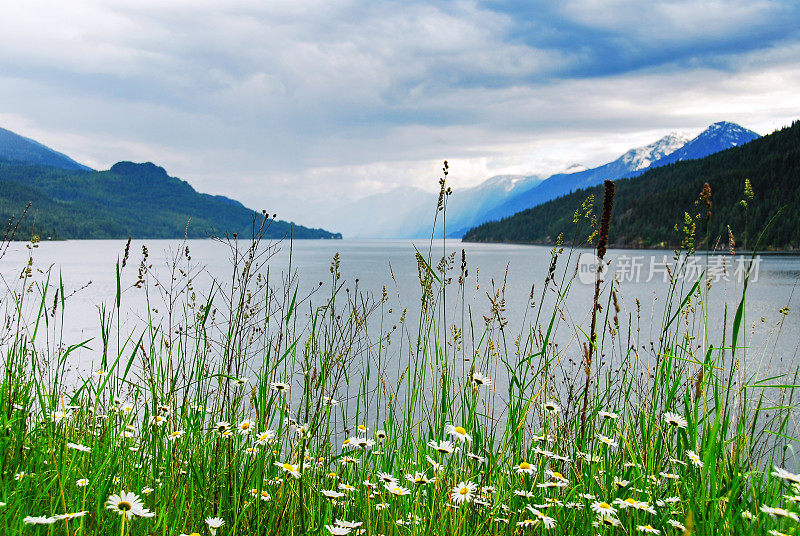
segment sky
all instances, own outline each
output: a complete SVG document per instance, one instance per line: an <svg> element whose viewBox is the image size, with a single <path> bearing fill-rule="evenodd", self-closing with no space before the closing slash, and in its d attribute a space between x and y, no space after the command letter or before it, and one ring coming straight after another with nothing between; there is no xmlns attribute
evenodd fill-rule
<svg viewBox="0 0 800 536"><path fill-rule="evenodd" d="M405 185L435 191L443 159L451 163L450 183L456 192L498 174L548 175L578 163L591 167L611 160L629 148L647 144L674 130L696 133L715 121L733 121L764 135L800 117L800 1L705 1L579 0L541 1L225 0L0 0L0 126L39 141L99 170L121 160L157 163L203 192L225 195L308 226L320 222L319 215L353 200Z"/></svg>

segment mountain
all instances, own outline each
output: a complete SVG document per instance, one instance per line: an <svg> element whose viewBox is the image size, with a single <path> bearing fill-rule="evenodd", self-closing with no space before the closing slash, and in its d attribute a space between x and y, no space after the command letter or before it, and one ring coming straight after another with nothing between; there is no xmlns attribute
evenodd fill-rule
<svg viewBox="0 0 800 536"><path fill-rule="evenodd" d="M0 159L15 161L22 163L49 166L63 169L91 171L89 167L83 165L60 153L33 140L19 135L11 131L0 128Z"/></svg>
<svg viewBox="0 0 800 536"><path fill-rule="evenodd" d="M598 167L568 174L563 173L550 176L540 184L519 193L484 215L482 222L501 219L582 188L600 184L607 179L611 180L638 176L646 170L662 166L676 161L700 158L731 147L739 146L758 138L758 134L732 123L720 122L710 126L694 139L689 140L685 134L674 132L651 144L630 150L614 161Z"/></svg>
<svg viewBox="0 0 800 536"><path fill-rule="evenodd" d="M320 218L324 225L335 225L346 237L369 238L430 238L436 211L438 194L409 186L400 186L389 191L371 195L335 208ZM492 177L473 187L462 189L454 186L453 194L449 196L446 214L446 233L450 236L461 237L465 231L476 224L476 219L514 193L540 181L537 176L503 175ZM443 219L441 213L437 219L436 235L441 236Z"/></svg>
<svg viewBox="0 0 800 536"><path fill-rule="evenodd" d="M698 159L728 148L739 146L759 138L759 134L733 123L722 121L711 125L699 135L681 147L658 160L653 167L660 166L680 161Z"/></svg>
<svg viewBox="0 0 800 536"><path fill-rule="evenodd" d="M636 179L616 180L616 193L610 227L609 242L615 246L672 248L680 245L685 212L692 215L697 226L696 235L698 243L727 244L729 225L738 246L756 246L755 239L775 214L783 208L782 214L764 232L761 249L800 249L800 229L794 216L800 212L800 121L795 121L791 126L741 145L697 159L685 159L649 169ZM588 220L580 218L578 224L572 223L575 212L589 195L593 195L596 212L602 204L603 186L598 185L552 200L499 221L487 223L467 231L464 241L553 244L562 232L568 245L574 237L580 237L577 245L589 235ZM711 219L707 221L705 204L696 202L706 182L711 188ZM745 179L749 181L756 196L743 207ZM731 128L722 123L718 128L706 132L710 137L720 135L727 136ZM727 139L730 144L737 139Z"/></svg>
<svg viewBox="0 0 800 536"><path fill-rule="evenodd" d="M28 202L32 203L17 232L16 239L27 239L35 235L45 238L64 239L135 238L183 238L185 231L190 239L237 233L245 237L252 233L253 219L263 216L230 198L199 193L185 181L168 175L165 169L150 163L119 162L106 171L90 171L20 163L18 159L1 159L0 164L0 219L7 222L13 215L18 217ZM290 235L294 238L341 238L340 234L318 229L312 229L281 220L272 220L267 230L266 238L282 238Z"/></svg>

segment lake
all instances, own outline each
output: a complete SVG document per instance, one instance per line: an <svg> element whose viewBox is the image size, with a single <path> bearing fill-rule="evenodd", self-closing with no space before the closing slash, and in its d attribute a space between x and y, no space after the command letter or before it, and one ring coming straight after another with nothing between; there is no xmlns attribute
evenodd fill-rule
<svg viewBox="0 0 800 536"><path fill-rule="evenodd" d="M448 320L459 324L462 310L478 321L491 310L487 293L493 294L505 284L505 313L509 333L519 333L531 318L529 301L531 286L535 285L534 301L541 301L543 284L550 265L550 248L537 246L461 243L457 241L365 240L303 240L277 244L268 264L272 283L287 276L290 266L299 283L299 297L315 291L321 282L330 287L330 266L335 253L339 253L341 274L347 288L360 290L379 297L385 285L393 310L386 322L396 321L405 306L411 315L419 308L420 290L415 251L433 252L434 265L444 254L453 256L451 275L454 281L448 292ZM41 282L49 268L52 283L63 280L64 296L68 296L63 325L56 327L67 345L91 338L89 348L97 348L100 308L113 309L116 287L115 264L122 256L126 241L116 240L42 242L33 250L24 243L13 243L0 262L3 289L0 296L7 295L7 289L19 289L21 270L33 254L33 281ZM756 367L764 374L791 372L798 362L800 343L800 294L797 290L800 273L800 255L763 255L753 269L745 319L749 344L757 350L747 354L751 371ZM148 310L145 291L134 287L144 244L148 249L152 275L161 281L160 289L150 288L150 313L157 317L165 312L158 293L171 281L171 260L176 258L195 275L193 289L200 297L208 293L212 280L230 282L231 264L227 245L211 240L134 240L131 245L129 262L122 272L123 330L140 328ZM658 331L659 314L668 289L663 261L672 257L672 251L634 250L609 250L606 260L612 260L606 282L613 274L619 281L619 317L623 325L636 315L638 299L642 318L636 321L645 336ZM718 346L724 310L727 305L729 324L741 294L742 256L718 255L706 259L701 254L686 271L697 274L704 266L715 281L708 299L710 341ZM586 326L594 287L593 278L579 270L562 311L574 323ZM456 288L463 247L468 273L464 287L464 309ZM96 352L83 350L77 354L75 368L87 370L97 358ZM578 261L577 254L571 259L568 274L592 264ZM327 294L319 289L304 305L319 304ZM29 299L25 313L32 316L38 304ZM566 256L562 256L556 273L558 280L563 272ZM187 266L183 253L188 245L191 260ZM552 291L544 297L545 304L552 303ZM565 334L560 342L567 343L572 334ZM788 306L788 314L779 311Z"/></svg>

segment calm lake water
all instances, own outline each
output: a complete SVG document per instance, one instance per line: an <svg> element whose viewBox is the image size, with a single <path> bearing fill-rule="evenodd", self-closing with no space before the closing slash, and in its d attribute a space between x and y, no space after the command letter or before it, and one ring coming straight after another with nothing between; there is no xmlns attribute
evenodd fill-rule
<svg viewBox="0 0 800 536"><path fill-rule="evenodd" d="M395 321L402 307L408 307L410 316L419 306L420 293L414 247L424 254L432 247L435 263L444 253L455 253L452 275L457 280L463 247L469 269L464 300L478 323L490 309L486 294L505 285L505 293L509 333L519 333L531 318L529 300L532 284L536 284L535 301L541 301L541 290L550 265L550 248L534 246L471 244L448 241L370 240L306 241L280 244L268 263L273 283L286 275L291 267L298 277L301 296L330 281L330 264L335 254L339 252L342 276L348 288L353 288L357 277L359 290L380 296L383 286L387 287ZM99 333L99 312L102 305L112 310L116 291L115 264L123 254L124 240L42 242L37 249L28 249L24 243L14 243L0 261L4 307L8 307L7 289L19 289L19 273L33 253L33 280L41 282L49 268L52 284L61 278L68 299L63 327L58 328L66 345L92 338L88 346L96 350ZM800 256L793 255L762 256L755 268L748 296L746 324L749 344L760 351L748 353L751 371L757 366L763 373L793 371L800 356ZM144 291L133 287L144 243L148 248L154 275L165 284L170 280L170 261L188 245L196 274L194 289L200 297L208 292L212 280L231 281L230 253L225 245L211 240L149 240L132 242L130 259L123 273L123 329L140 327L147 308ZM664 260L672 257L671 251L610 250L606 258L612 261L609 271L620 280L620 320L625 324L629 315L636 316L636 299L641 303L641 326L643 337L658 333L660 306L666 298L668 285L664 280ZM730 323L741 294L741 263L738 256L722 255L706 260L701 256L689 273L704 265L716 280L709 297L709 337L718 346L726 304ZM563 311L571 322L586 325L594 284L582 270L573 283ZM76 356L78 368L89 368L98 357L95 351L83 350ZM447 300L453 304L451 319L458 319L461 315L454 282ZM571 276L579 265L583 271L591 263L579 263L575 254L567 271ZM157 290L151 289L151 308L160 310ZM25 311L32 316L37 304L30 300ZM557 274L564 273L565 256L560 263ZM789 306L788 315L779 311Z"/></svg>

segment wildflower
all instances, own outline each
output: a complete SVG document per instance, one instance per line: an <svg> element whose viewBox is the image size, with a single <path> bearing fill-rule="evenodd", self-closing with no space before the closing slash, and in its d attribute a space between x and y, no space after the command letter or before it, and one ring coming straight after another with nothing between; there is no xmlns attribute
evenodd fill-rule
<svg viewBox="0 0 800 536"><path fill-rule="evenodd" d="M142 517L153 517L154 513L144 508L144 505L138 495L128 492L123 492L118 495L113 493L106 501L106 508L126 517L127 519L131 519L135 516Z"/></svg>
<svg viewBox="0 0 800 536"><path fill-rule="evenodd" d="M559 405L553 402L548 402L542 405L543 409L549 413L558 413L562 410L561 409Z"/></svg>
<svg viewBox="0 0 800 536"><path fill-rule="evenodd" d="M258 453L258 449L256 447L250 446L252 447L248 447L245 449L245 453L252 456L257 454Z"/></svg>
<svg viewBox="0 0 800 536"><path fill-rule="evenodd" d="M536 526L538 523L539 525L539 520L535 520L530 518L523 520L516 523L517 526L520 527L524 528Z"/></svg>
<svg viewBox="0 0 800 536"><path fill-rule="evenodd" d="M676 413L666 412L663 416L665 423L671 426L680 428L685 429L688 424L687 420L682 416Z"/></svg>
<svg viewBox="0 0 800 536"><path fill-rule="evenodd" d="M160 426L164 425L167 421L168 420L164 417L160 415L155 415L150 417L149 423L154 426Z"/></svg>
<svg viewBox="0 0 800 536"><path fill-rule="evenodd" d="M334 524L337 526L346 528L351 529L357 528L364 524L362 523L364 522L351 522L343 520L335 519Z"/></svg>
<svg viewBox="0 0 800 536"><path fill-rule="evenodd" d="M91 448L80 444L72 443L67 443L66 446L71 449L78 450L84 452L90 452Z"/></svg>
<svg viewBox="0 0 800 536"><path fill-rule="evenodd" d="M77 512L73 512L69 513L61 514L54 516L58 520L69 520L84 516L89 512L87 511L81 511Z"/></svg>
<svg viewBox="0 0 800 536"><path fill-rule="evenodd" d="M672 519L667 519L667 523L674 528L683 531L687 530L684 524L676 520Z"/></svg>
<svg viewBox="0 0 800 536"><path fill-rule="evenodd" d="M239 423L237 429L240 434L247 434L252 431L255 425L252 421L248 420L244 420Z"/></svg>
<svg viewBox="0 0 800 536"><path fill-rule="evenodd" d="M379 511L389 508L389 504L384 502L383 502L375 504L375 508L378 512Z"/></svg>
<svg viewBox="0 0 800 536"><path fill-rule="evenodd" d="M703 467L703 463L700 458L696 452L692 450L688 450L686 453L687 456L692 462L695 466L701 468Z"/></svg>
<svg viewBox="0 0 800 536"><path fill-rule="evenodd" d="M76 481L76 486L81 487L83 487L88 486L89 482L89 480L85 478L81 478Z"/></svg>
<svg viewBox="0 0 800 536"><path fill-rule="evenodd" d="M602 443L608 446L613 447L617 447L618 443L616 442L612 439L606 436L601 434L597 434L597 439Z"/></svg>
<svg viewBox="0 0 800 536"><path fill-rule="evenodd" d="M217 421L215 428L216 431L221 434L228 430L230 427L230 423L226 421Z"/></svg>
<svg viewBox="0 0 800 536"><path fill-rule="evenodd" d="M479 387L483 386L487 387L492 385L490 378L478 372L473 372L472 377L472 381L475 385Z"/></svg>
<svg viewBox="0 0 800 536"><path fill-rule="evenodd" d="M465 502L471 502L478 485L472 482L462 482L451 489L451 499L454 503L459 504Z"/></svg>
<svg viewBox="0 0 800 536"><path fill-rule="evenodd" d="M141 492L142 494L147 495L153 492L155 490L151 487L144 487Z"/></svg>
<svg viewBox="0 0 800 536"><path fill-rule="evenodd" d="M622 488L627 487L630 483L628 480L622 479L616 476L614 478L613 484L617 487Z"/></svg>
<svg viewBox="0 0 800 536"><path fill-rule="evenodd" d="M746 510L742 511L741 516L746 519L752 521L756 519L756 516L749 510Z"/></svg>
<svg viewBox="0 0 800 536"><path fill-rule="evenodd" d="M769 534L772 536L790 536L787 534L774 529L770 529Z"/></svg>
<svg viewBox="0 0 800 536"><path fill-rule="evenodd" d="M321 490L321 493L328 498L333 499L342 498L345 494L334 490Z"/></svg>
<svg viewBox="0 0 800 536"><path fill-rule="evenodd" d="M782 468L778 467L774 467L771 475L783 480L796 484L800 484L800 475L792 473Z"/></svg>
<svg viewBox="0 0 800 536"><path fill-rule="evenodd" d="M361 448L365 449L375 446L375 441L372 439L368 439L364 437L360 437L351 438L354 448Z"/></svg>
<svg viewBox="0 0 800 536"><path fill-rule="evenodd" d="M398 485L390 485L386 486L386 490L390 493L397 496L401 496L408 495L411 493L409 489Z"/></svg>
<svg viewBox="0 0 800 536"><path fill-rule="evenodd" d="M274 391L280 393L288 391L290 387L289 384L285 383L275 382L270 383L270 388Z"/></svg>
<svg viewBox="0 0 800 536"><path fill-rule="evenodd" d="M56 411L51 413L51 418L52 422L57 423L68 420L71 416L71 412L67 411Z"/></svg>
<svg viewBox="0 0 800 536"><path fill-rule="evenodd" d="M205 522L208 526L212 536L215 535L217 530L225 524L224 520L218 517L206 517Z"/></svg>
<svg viewBox="0 0 800 536"><path fill-rule="evenodd" d="M397 478L390 474L381 471L378 475L378 479L386 485L397 485L399 482Z"/></svg>
<svg viewBox="0 0 800 536"><path fill-rule="evenodd" d="M285 472L289 474L295 478L300 478L300 471L299 473L300 465L294 465L287 463L274 462L274 465L280 468Z"/></svg>
<svg viewBox="0 0 800 536"><path fill-rule="evenodd" d="M15 474L14 479L18 481L22 480L26 475L27 474L23 471L20 471Z"/></svg>
<svg viewBox="0 0 800 536"><path fill-rule="evenodd" d="M385 431L383 430L376 430L375 433L375 437L379 440L381 441L386 439L387 435Z"/></svg>
<svg viewBox="0 0 800 536"><path fill-rule="evenodd" d="M245 377L241 378L234 378L233 381L237 386L242 387L248 383L249 379Z"/></svg>
<svg viewBox="0 0 800 536"><path fill-rule="evenodd" d="M763 504L759 509L763 512L773 516L792 518L795 522L799 520L798 515L795 513L782 508L776 507L770 507Z"/></svg>
<svg viewBox="0 0 800 536"><path fill-rule="evenodd" d="M621 526L621 522L617 518L610 515L600 514L596 520L593 525L598 527L605 526L617 527Z"/></svg>
<svg viewBox="0 0 800 536"><path fill-rule="evenodd" d="M443 465L432 459L430 456L426 455L426 461L428 461L434 469L435 470L441 470L443 467Z"/></svg>
<svg viewBox="0 0 800 536"><path fill-rule="evenodd" d="M265 502L271 500L271 498L270 494L266 491L261 491L259 495L260 499Z"/></svg>
<svg viewBox="0 0 800 536"><path fill-rule="evenodd" d="M453 444L449 441L443 441L438 443L432 440L428 442L428 446L432 448L438 452L445 454L450 454L454 452Z"/></svg>
<svg viewBox="0 0 800 536"><path fill-rule="evenodd" d="M177 430L172 432L167 436L168 440L173 441L180 438L181 437L185 434L185 430Z"/></svg>
<svg viewBox="0 0 800 536"><path fill-rule="evenodd" d="M51 524L58 520L56 517L36 516L27 516L23 519L23 523L28 524L42 525L45 524Z"/></svg>
<svg viewBox="0 0 800 536"><path fill-rule="evenodd" d="M332 536L344 536L350 533L351 529L349 528L337 526L329 525L325 525L325 527Z"/></svg>
<svg viewBox="0 0 800 536"><path fill-rule="evenodd" d="M429 478L423 473L418 471L413 474L405 474L405 479L416 484L427 484L435 482L436 478Z"/></svg>
<svg viewBox="0 0 800 536"><path fill-rule="evenodd" d="M660 534L660 530L656 529L650 525L638 525L637 528L638 531L651 534Z"/></svg>
<svg viewBox="0 0 800 536"><path fill-rule="evenodd" d="M447 425L445 428L445 433L450 435L463 442L465 441L470 442L472 441L472 437L468 434L466 429L460 426Z"/></svg>
<svg viewBox="0 0 800 536"><path fill-rule="evenodd" d="M560 472L547 470L546 473L549 476L553 479L559 481L564 482L568 482L568 481Z"/></svg>
<svg viewBox="0 0 800 536"><path fill-rule="evenodd" d="M262 446L265 445L270 441L274 439L276 435L275 431L271 430L266 430L258 435L255 443Z"/></svg>
<svg viewBox="0 0 800 536"><path fill-rule="evenodd" d="M616 412L599 411L598 416L604 419L609 420L616 420L620 417L619 416Z"/></svg>
<svg viewBox="0 0 800 536"><path fill-rule="evenodd" d="M368 430L368 429L365 425L361 424L360 424L356 426L357 431L362 434L366 433Z"/></svg>
<svg viewBox="0 0 800 536"><path fill-rule="evenodd" d="M488 461L487 458L478 455L470 452L468 452L467 455L468 458L476 461L480 464L486 463Z"/></svg>
<svg viewBox="0 0 800 536"><path fill-rule="evenodd" d="M616 509L606 502L596 501L590 505L591 510L598 514L602 516L608 516L612 515L616 513Z"/></svg>

